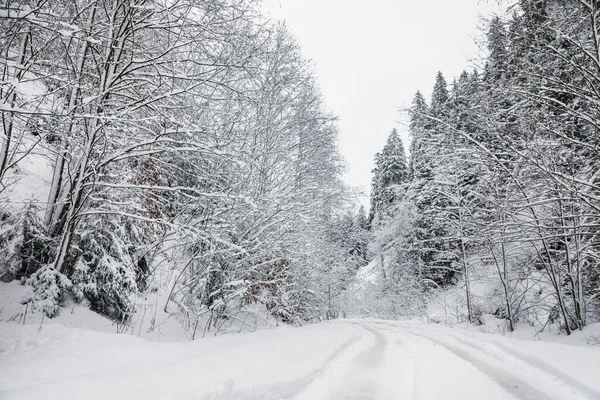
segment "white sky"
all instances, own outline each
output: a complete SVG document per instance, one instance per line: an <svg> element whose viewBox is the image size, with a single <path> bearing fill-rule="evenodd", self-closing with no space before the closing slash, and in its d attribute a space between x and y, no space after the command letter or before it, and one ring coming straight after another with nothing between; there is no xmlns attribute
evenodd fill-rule
<svg viewBox="0 0 600 400"><path fill-rule="evenodd" d="M487 14L491 4L481 0L300 0L265 0L272 16L285 19L301 45L305 56L313 60L328 107L340 117L340 147L348 165L346 182L361 189L368 194L374 154L381 150L392 128L396 127L401 134L406 151L410 143L404 118L399 109L409 106L417 89L429 99L437 71L441 70L449 83L472 63L468 62L479 53L473 38L481 36L477 30L479 14Z"/></svg>

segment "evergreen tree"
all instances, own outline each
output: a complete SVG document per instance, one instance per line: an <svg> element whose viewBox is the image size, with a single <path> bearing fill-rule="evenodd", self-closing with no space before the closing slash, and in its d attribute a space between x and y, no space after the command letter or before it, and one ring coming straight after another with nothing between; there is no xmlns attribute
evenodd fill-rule
<svg viewBox="0 0 600 400"><path fill-rule="evenodd" d="M487 46L489 54L485 68L485 79L489 81L498 81L505 78L508 71L507 64L508 62L507 33L502 20L497 16L490 21L487 33Z"/></svg>
<svg viewBox="0 0 600 400"><path fill-rule="evenodd" d="M381 203L382 195L382 188L380 187L379 176L379 168L381 153L377 152L374 157L374 163L375 165L371 171L371 182L370 201L370 205L368 218L368 222L370 229L374 223L378 208Z"/></svg>
<svg viewBox="0 0 600 400"><path fill-rule="evenodd" d="M408 195L417 210L417 214L412 223L413 227L409 234L410 257L414 263L415 267L423 271L423 276L439 285L448 284L454 273L450 251L451 246L446 239L450 236L448 222L444 217L446 210L450 206L447 196L444 196L445 189L440 182L447 171L453 168L452 164L443 156L453 151L448 140L449 136L444 121L449 115L449 94L445 79L442 74L438 72L433 91L431 108L426 110L421 95L417 93L411 111L411 131L414 152L411 152L411 164L413 168L413 177L409 187Z"/></svg>
<svg viewBox="0 0 600 400"><path fill-rule="evenodd" d="M381 216L385 215L391 205L397 198L397 194L401 186L408 182L408 169L406 157L403 145L395 127L390 134L384 147L381 152L376 154L376 164L372 181L372 188L370 218L371 223L376 214Z"/></svg>
<svg viewBox="0 0 600 400"><path fill-rule="evenodd" d="M441 72L437 72L436 79L434 86L431 101L431 115L437 118L444 118L447 114L447 109L449 97L449 94L446 80Z"/></svg>
<svg viewBox="0 0 600 400"><path fill-rule="evenodd" d="M411 182L419 179L428 178L431 174L431 169L429 164L426 160L426 156L424 152L425 143L428 139L431 122L429 118L429 108L421 92L416 92L409 114L410 118L409 133L411 137L410 151L410 155L408 167L409 173L409 179Z"/></svg>
<svg viewBox="0 0 600 400"><path fill-rule="evenodd" d="M353 246L351 252L352 256L356 259L360 266L365 264L368 260L367 247L369 240L368 221L365 209L363 205L361 205L354 217L353 224Z"/></svg>

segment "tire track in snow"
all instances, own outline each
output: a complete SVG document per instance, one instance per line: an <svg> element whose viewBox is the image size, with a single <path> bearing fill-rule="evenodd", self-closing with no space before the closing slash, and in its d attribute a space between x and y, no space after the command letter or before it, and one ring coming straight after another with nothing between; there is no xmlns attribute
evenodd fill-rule
<svg viewBox="0 0 600 400"><path fill-rule="evenodd" d="M369 376L369 372L377 370L382 364L387 345L385 336L380 332L362 324L362 328L372 333L375 338L375 342L370 348L366 349L353 360L353 370L345 379L357 377L358 381L346 382L342 383L346 387L337 389L337 393L331 398L340 399L355 400L379 399L378 395L379 387L375 381L373 376Z"/></svg>
<svg viewBox="0 0 600 400"><path fill-rule="evenodd" d="M224 400L241 399L246 400L287 399L294 398L315 382L329 370L346 358L348 353L354 355L357 344L363 340L363 333L345 341L337 348L330 355L323 363L320 367L303 376L293 380L251 387L240 388L235 386L234 382L230 380L223 382L217 387L213 387L209 392L205 393L201 396L196 395L189 398L192 400Z"/></svg>
<svg viewBox="0 0 600 400"><path fill-rule="evenodd" d="M542 360L532 355L525 354L509 347L505 344L500 342L484 342L489 346L486 346L472 342L453 334L447 335L460 343L477 351L485 353L495 358L506 362L508 357L524 364L529 368L536 371L540 371L560 382L561 381L576 389L592 399L600 399L600 392L575 379Z"/></svg>
<svg viewBox="0 0 600 400"><path fill-rule="evenodd" d="M353 354L348 353L345 357L336 359L320 376L293 397L295 399L329 399L360 400L379 399L377 392L377 387L371 379L369 372L376 371L382 362L386 346L386 338L379 332L360 324L351 324L369 334L361 338L360 342L367 344Z"/></svg>
<svg viewBox="0 0 600 400"><path fill-rule="evenodd" d="M494 365L481 359L481 358L466 350L442 340L430 336L422 333L415 333L411 332L410 334L428 341L448 351L457 357L467 362L494 381L507 392L513 396L521 400L552 400L563 399L560 397L553 397L544 392L538 390L520 377L505 369Z"/></svg>
<svg viewBox="0 0 600 400"><path fill-rule="evenodd" d="M394 368L395 373L389 379L395 385L400 384L402 385L393 387L394 392L388 398L408 400L416 400L417 384L417 373L419 365L419 350L413 341L407 340L409 335L405 332L400 330L396 327L384 323L372 322L376 329L385 331L393 337L395 346L388 356L394 365L386 365L387 368ZM402 396L398 397L400 393L395 392L402 392ZM388 382L389 387L391 382ZM402 364L398 365L400 361Z"/></svg>
<svg viewBox="0 0 600 400"><path fill-rule="evenodd" d="M404 326L399 324L398 327L403 327L413 332L417 330L423 332L427 332L431 334L444 335L471 349L476 353L480 353L489 356L502 363L514 366L514 362L519 363L528 369L536 373L545 375L544 378L551 379L553 383L564 384L568 387L581 393L572 393L580 398L584 398L582 395L591 399L600 399L600 391L590 387L535 356L520 352L509 347L503 343L495 341L484 341L485 345L480 343L468 340L456 334L448 332L440 332L434 329L417 328L408 326ZM438 342L442 347L446 346ZM417 336L423 337L422 333ZM431 335L427 337L431 340Z"/></svg>
<svg viewBox="0 0 600 400"><path fill-rule="evenodd" d="M386 345L386 340L384 336L378 331L372 328L363 325L362 328L368 331L375 336L375 342L370 348L366 349L360 354L356 357L355 362L366 368L375 368L382 363L384 352Z"/></svg>
<svg viewBox="0 0 600 400"><path fill-rule="evenodd" d="M493 345L515 358L536 369L538 369L550 375L551 375L584 393L592 399L600 399L600 391L596 390L581 382L575 379L535 356L522 353L509 347L502 343L496 342Z"/></svg>

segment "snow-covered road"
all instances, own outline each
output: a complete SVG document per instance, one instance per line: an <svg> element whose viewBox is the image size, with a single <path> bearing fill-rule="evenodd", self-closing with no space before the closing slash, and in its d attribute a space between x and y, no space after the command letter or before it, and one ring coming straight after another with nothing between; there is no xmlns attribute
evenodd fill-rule
<svg viewBox="0 0 600 400"><path fill-rule="evenodd" d="M0 399L268 399L483 399L487 400L502 399L542 400L549 399L600 399L600 349L565 345L547 342L522 341L415 322L369 321L348 320L309 326L297 329L288 328L215 338L185 343L155 343L124 335L114 335L47 324L40 333L35 326L0 323Z"/></svg>
<svg viewBox="0 0 600 400"><path fill-rule="evenodd" d="M374 322L354 322L356 329L362 332L359 340L345 351L339 352L322 374L300 391L294 398L319 399L323 398L340 399L507 399L538 400L587 398L600 400L600 390L595 386L592 376L588 377L590 385L530 355L525 355L497 343L476 341L471 337L464 340L461 336L468 332L451 333L446 329L437 330L425 325ZM600 373L600 352L596 351L595 373Z"/></svg>

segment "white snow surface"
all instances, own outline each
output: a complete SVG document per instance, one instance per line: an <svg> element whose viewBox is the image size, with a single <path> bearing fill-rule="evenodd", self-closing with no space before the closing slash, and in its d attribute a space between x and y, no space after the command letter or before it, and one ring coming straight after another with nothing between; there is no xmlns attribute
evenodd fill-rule
<svg viewBox="0 0 600 400"><path fill-rule="evenodd" d="M366 286L370 284L375 284L379 278L381 274L381 262L378 258L373 260L366 265L360 267L358 271L355 279L354 284L359 288Z"/></svg>
<svg viewBox="0 0 600 400"><path fill-rule="evenodd" d="M404 399L419 400L442 399L478 400L511 399L531 400L560 399L600 399L600 348L539 341L525 341L414 321L340 320L298 328L282 327L276 329L177 343L152 342L129 335L104 333L47 323L40 326L0 322L0 398L4 400L25 399L308 399Z"/></svg>
<svg viewBox="0 0 600 400"><path fill-rule="evenodd" d="M24 325L33 325L37 327L51 323L56 323L69 328L82 328L107 333L115 333L131 335L151 341L190 341L193 337L193 327L187 322L181 318L174 302L170 302L167 310L165 311L170 285L168 276L160 276L164 283L156 282L163 271L156 271L150 284L157 290L149 290L144 294L132 297L135 312L130 320L122 324L105 317L90 310L85 302L78 303L68 296L62 302L62 307L57 316L50 320L44 317L43 311L29 302L33 297L32 286L20 284L17 280L7 283L0 282L0 322L11 322ZM278 325L277 321L267 316L261 316L266 313L256 305L236 314L236 318L218 324L218 329L213 326L208 327L207 317L199 321L196 337L210 336L271 328Z"/></svg>

